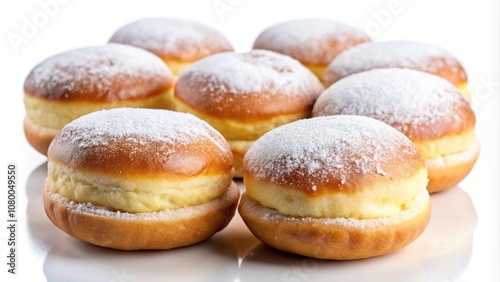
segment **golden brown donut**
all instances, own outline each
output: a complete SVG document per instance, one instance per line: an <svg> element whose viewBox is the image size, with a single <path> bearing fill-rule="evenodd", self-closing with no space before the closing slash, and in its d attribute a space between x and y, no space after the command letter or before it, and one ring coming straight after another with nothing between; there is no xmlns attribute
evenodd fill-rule
<svg viewBox="0 0 500 282"><path fill-rule="evenodd" d="M255 142L244 157L244 181L246 188L239 207L239 212L244 221L255 236L268 245L289 252L321 259L349 260L376 256L395 251L409 244L417 238L427 226L430 214L430 197L426 189L427 175L424 159L409 139L393 128L375 119L359 116L330 116L307 119L288 124L269 132Z"/></svg>
<svg viewBox="0 0 500 282"><path fill-rule="evenodd" d="M208 238L225 227L233 217L239 198L239 190L232 180L234 171L231 150L223 136L205 122L191 115L163 110L124 108L96 112L80 117L64 127L50 145L48 152L48 172L44 192L44 207L49 218L58 227L70 235L95 245L124 250L151 249L168 249L193 244Z"/></svg>
<svg viewBox="0 0 500 282"><path fill-rule="evenodd" d="M365 32L354 27L346 23L329 19L316 19L310 18L287 21L272 26L264 30L256 39L253 46L254 49L262 49L269 50L288 55L296 59L306 66L322 80L325 72L326 68L335 57L343 51L355 45L371 41L371 39Z"/></svg>
<svg viewBox="0 0 500 282"><path fill-rule="evenodd" d="M467 176L472 169L478 157L480 147L475 136L475 115L469 104L451 83L435 75L413 70L397 68L390 69L376 69L351 75L336 82L321 94L316 103L313 110L313 116L338 115L359 115L371 117L382 121L396 128L412 140L425 158L429 176L428 190L432 193L452 188Z"/></svg>
<svg viewBox="0 0 500 282"><path fill-rule="evenodd" d="M173 102L177 111L191 113L206 121L219 131L229 141L235 160L236 176L241 177L241 161L246 151L255 140L270 130L287 123L304 118L310 117L313 104L317 97L324 89L317 77L297 61L287 56L266 50L254 50L247 53L239 53L229 52L213 55L196 62L185 70L179 77L176 83Z"/></svg>
<svg viewBox="0 0 500 282"><path fill-rule="evenodd" d="M161 60L147 51L130 46L114 44L99 46L89 46L64 52L46 59L32 69L24 83L24 99L26 114L24 129L27 140L36 150L45 155L50 142L63 127L73 120L85 114L103 109L122 107L161 108L169 108L168 98L173 89L173 75Z"/></svg>
<svg viewBox="0 0 500 282"><path fill-rule="evenodd" d="M394 40L390 41L372 42L358 45L351 49L344 52L331 62L326 71L323 79L325 86L329 86L342 78L352 74L373 69L382 68L401 68L412 69L433 74L441 77L447 80L458 88L467 101L471 99L470 94L467 89L467 76L463 66L456 57L446 50L438 46L421 42L411 41Z"/></svg>
<svg viewBox="0 0 500 282"><path fill-rule="evenodd" d="M155 17L157 18L144 18L130 23L117 30L112 36L108 42L126 44L145 49L160 57L168 66L173 72L176 77L181 73L184 68L196 61L207 56L217 53L233 51L233 47L227 38L221 33L215 29L203 23L186 19Z"/></svg>

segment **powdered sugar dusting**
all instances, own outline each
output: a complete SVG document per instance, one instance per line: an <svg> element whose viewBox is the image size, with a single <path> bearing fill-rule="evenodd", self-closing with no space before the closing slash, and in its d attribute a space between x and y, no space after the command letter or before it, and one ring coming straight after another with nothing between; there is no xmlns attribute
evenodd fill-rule
<svg viewBox="0 0 500 282"><path fill-rule="evenodd" d="M192 60L192 57L200 58L215 53L234 50L225 36L213 28L198 22L184 19L170 18L144 18L128 24L116 31L109 41L117 43L128 44L145 49L154 53L161 57L172 57L172 58Z"/></svg>
<svg viewBox="0 0 500 282"><path fill-rule="evenodd" d="M338 115L359 115L371 117L382 121L396 128L407 135L410 139L414 137L414 133L425 127L426 132L435 136L442 134L442 128L438 124L448 121L452 124L465 121L458 113L457 108L469 107L467 103L458 91L452 84L441 78L427 73L412 70L395 68L393 69L376 69L352 75L340 80L332 85L320 95L313 109L313 116Z"/></svg>
<svg viewBox="0 0 500 282"><path fill-rule="evenodd" d="M377 68L400 68L415 69L427 72L434 73L445 65L456 65L455 72L460 72L458 59L447 51L437 46L420 42L408 41L380 41L382 42L365 43L343 52L330 63L329 70L335 72L341 77L360 72ZM465 79L465 72L461 72L462 78Z"/></svg>
<svg viewBox="0 0 500 282"><path fill-rule="evenodd" d="M254 49L266 49L289 55L298 59L301 61L313 64L323 64L323 60L322 56L329 47L332 42L336 42L338 45L342 45L349 41L358 42L365 42L370 40L367 34L351 25L341 22L329 19L300 19L284 22L270 27L262 32L255 41L254 45ZM334 57L329 57L325 59L330 62Z"/></svg>
<svg viewBox="0 0 500 282"><path fill-rule="evenodd" d="M143 148L148 146L139 146L152 142L163 143L165 148L169 148L171 144L181 145L185 145L203 140L209 140L218 146L224 152L228 151L228 147L223 137L205 122L192 115L164 110L143 109L135 108L118 108L120 109L104 110L92 113L81 117L73 121L64 127L57 138L69 142L73 146L82 149L98 146L109 146L108 151L110 152L114 150L112 144L120 143L116 140L125 140L128 145L132 147L137 146Z"/></svg>
<svg viewBox="0 0 500 282"><path fill-rule="evenodd" d="M205 96L217 102L223 97L216 93L230 93L234 95L263 95L264 92L268 95L279 95L301 97L313 97L315 99L323 89L323 87L317 78L306 68L297 61L289 57L274 52L262 50L254 50L247 53L224 53L213 55L201 60L190 66L182 73L179 79L179 84L187 81L188 87L197 88L200 96ZM204 86L200 90L196 84L200 81L204 81Z"/></svg>
<svg viewBox="0 0 500 282"><path fill-rule="evenodd" d="M97 93L98 97L105 97L109 100L122 99L128 99L145 95L172 82L173 76L171 72L159 58L148 52L135 47L118 44L110 44L101 46L90 46L67 51L49 58L39 64L31 71L26 80L25 87L27 91L51 98L73 98L69 96L84 96L89 93Z"/></svg>
<svg viewBox="0 0 500 282"><path fill-rule="evenodd" d="M408 155L413 156L417 153L416 149L408 138L393 128L381 122L370 118L358 116L332 116L330 117L320 117L302 120L282 126L267 133L255 142L245 155L244 168L258 180L267 180L293 186L297 175L302 179L309 181L310 190L315 191L317 186L333 181L342 185L350 183L360 175L369 174L377 174L386 175L382 169L386 164L400 158L405 159Z"/></svg>

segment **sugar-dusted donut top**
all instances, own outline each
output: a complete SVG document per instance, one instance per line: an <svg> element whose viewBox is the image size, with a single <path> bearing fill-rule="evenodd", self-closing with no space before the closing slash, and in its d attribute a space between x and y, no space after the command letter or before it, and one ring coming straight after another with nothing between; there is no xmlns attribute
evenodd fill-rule
<svg viewBox="0 0 500 282"><path fill-rule="evenodd" d="M25 80L24 89L26 93L50 100L73 101L106 102L131 99L140 99L162 93L173 86L173 76L171 72L161 59L147 51L135 47L118 44L108 44L97 46L88 46L60 53L45 60L33 68Z"/></svg>
<svg viewBox="0 0 500 282"><path fill-rule="evenodd" d="M184 70L177 80L175 88L175 96L191 107L208 115L225 118L246 119L259 119L271 117L281 114L293 114L306 111L310 111L315 100L324 89L322 84L316 76L296 60L284 55L269 51L261 50L255 50L245 53L227 52L213 55L196 62Z"/></svg>
<svg viewBox="0 0 500 282"><path fill-rule="evenodd" d="M218 132L205 122L193 115L163 110L127 108L100 111L85 115L73 121L64 127L50 145L48 153L49 161L56 161L71 168L101 173L131 177L139 175L175 175L180 176L216 173L229 173L232 169L232 156L228 143Z"/></svg>
<svg viewBox="0 0 500 282"><path fill-rule="evenodd" d="M254 43L253 49L264 49L273 51L288 55L306 64L315 65L327 65L342 51L354 45L371 41L370 37L363 31L349 24L342 22L329 19L316 19L310 18L287 21L272 26L264 30L257 38Z"/></svg>
<svg viewBox="0 0 500 282"><path fill-rule="evenodd" d="M390 69L376 69L351 75L337 82L324 91L318 99L313 110L313 116L338 115L359 115L371 117L382 121L396 128L411 139L416 141L420 140L437 139L446 135L462 133L474 127L475 123L475 115L469 104L451 83L435 75L408 69L394 68Z"/></svg>
<svg viewBox="0 0 500 282"><path fill-rule="evenodd" d="M410 177L425 167L423 159L411 141L400 132L386 124L371 118L359 116L329 116L301 120L282 126L267 133L255 142L247 152L244 158L244 177L251 177L259 181L288 186L308 192L316 192L341 190L345 192L358 189L367 189L372 183L388 181L395 179Z"/></svg>
<svg viewBox="0 0 500 282"><path fill-rule="evenodd" d="M409 41L404 41L384 41L361 44L343 52L331 62L325 74L325 80L328 86L342 78L352 74L368 70L380 68L402 68L418 70L434 74L443 77L455 85L462 83L467 81L466 73L463 67L456 57L446 50L438 46L421 42Z"/></svg>
<svg viewBox="0 0 500 282"><path fill-rule="evenodd" d="M117 43L128 44L145 49L155 54L165 60L172 59L183 61L194 61L212 54L229 51L233 51L233 47L227 38L223 34L211 27L203 23L191 20L174 18L145 18L130 23L117 30L108 41Z"/></svg>

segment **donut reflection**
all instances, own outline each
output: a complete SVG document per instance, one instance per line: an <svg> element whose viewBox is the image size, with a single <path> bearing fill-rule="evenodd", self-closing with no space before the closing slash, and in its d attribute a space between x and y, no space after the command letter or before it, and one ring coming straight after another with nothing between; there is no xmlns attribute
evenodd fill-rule
<svg viewBox="0 0 500 282"><path fill-rule="evenodd" d="M41 253L47 253L55 243L59 237L63 235L50 221L46 216L43 205L42 196L44 182L47 176L47 162L44 162L32 171L27 180L26 189L26 193L28 202L26 211L27 217L27 226L28 234L30 239L29 242L32 243L32 248Z"/></svg>
<svg viewBox="0 0 500 282"><path fill-rule="evenodd" d="M217 234L208 240L191 246L163 251L137 251L129 252L98 247L67 236L63 238L51 249L46 258L43 269L48 281L149 281L236 281L238 273L238 257L234 247L222 234Z"/></svg>

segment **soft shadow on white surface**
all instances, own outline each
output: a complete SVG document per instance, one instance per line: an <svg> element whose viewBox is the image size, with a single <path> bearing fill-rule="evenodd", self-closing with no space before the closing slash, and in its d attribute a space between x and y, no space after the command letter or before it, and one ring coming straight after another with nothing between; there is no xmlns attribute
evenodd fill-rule
<svg viewBox="0 0 500 282"><path fill-rule="evenodd" d="M58 238L64 235L61 231L52 224L46 215L44 210L42 197L43 191L43 185L47 175L47 162L44 162L31 172L28 178L26 186L26 193L28 201L26 212L27 214L27 220L28 234L34 250L44 255L55 243Z"/></svg>
<svg viewBox="0 0 500 282"><path fill-rule="evenodd" d="M319 260L285 253L274 249L263 244L260 244L249 252L243 260L240 269L240 281L384 281L453 281L459 278L468 264L471 255L474 229L477 223L477 216L469 195L458 186L450 190L432 196L432 213L431 220L427 228L419 238L407 247L391 254L367 259L348 261L333 261Z"/></svg>
<svg viewBox="0 0 500 282"><path fill-rule="evenodd" d="M159 281L236 281L238 273L238 260L236 249L224 236L217 234L208 240L191 246L169 250L159 251L122 251L104 248L88 244L68 236L61 238L49 252L44 263L43 271L48 281L146 281L150 282Z"/></svg>

